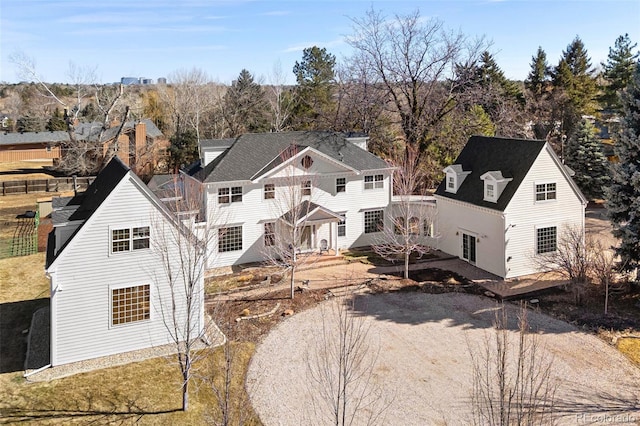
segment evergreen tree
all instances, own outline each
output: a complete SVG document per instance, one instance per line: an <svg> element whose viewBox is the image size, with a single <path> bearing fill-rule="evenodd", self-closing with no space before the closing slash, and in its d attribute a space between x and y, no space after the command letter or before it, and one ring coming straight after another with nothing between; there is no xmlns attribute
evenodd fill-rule
<svg viewBox="0 0 640 426"><path fill-rule="evenodd" d="M597 87L596 80L588 53L581 39L576 37L563 53L559 63L553 73L553 82L554 90L565 92L567 100L561 109L562 128L561 132L569 136L572 134L583 115L592 115L596 110L595 99L597 95Z"/></svg>
<svg viewBox="0 0 640 426"><path fill-rule="evenodd" d="M39 118L34 117L30 115L26 115L17 119L16 126L16 130L19 132L40 132L44 130L43 120Z"/></svg>
<svg viewBox="0 0 640 426"><path fill-rule="evenodd" d="M176 172L181 168L190 164L197 160L199 156L198 147L198 139L194 129L189 129L185 131L178 131L175 135L170 138L170 145L168 150L169 156L169 165L172 171Z"/></svg>
<svg viewBox="0 0 640 426"><path fill-rule="evenodd" d="M243 69L240 73L238 79L234 81L224 97L224 117L230 132L230 137L236 137L244 133L251 132L263 132L269 130L268 110L268 106L264 91L260 84L256 83L249 70Z"/></svg>
<svg viewBox="0 0 640 426"><path fill-rule="evenodd" d="M547 55L543 49L539 47L530 65L531 69L524 83L526 90L526 109L529 121L532 123L532 130L536 139L546 139L549 134L553 131L555 122L553 115L554 107L553 107L551 87L551 70L547 62Z"/></svg>
<svg viewBox="0 0 640 426"><path fill-rule="evenodd" d="M67 130L67 124L64 117L64 114L56 107L52 116L47 122L46 126L46 130L51 131L63 131Z"/></svg>
<svg viewBox="0 0 640 426"><path fill-rule="evenodd" d="M532 57L531 69L525 82L525 87L531 94L536 101L541 101L548 91L550 84L550 70L547 61L547 57L545 51L540 47L539 47L535 56Z"/></svg>
<svg viewBox="0 0 640 426"><path fill-rule="evenodd" d="M610 182L610 177L608 160L604 154L599 140L596 136L596 128L587 120L583 120L572 137L568 141L565 152L566 159L566 163L575 173L574 180L586 197L590 199L597 199L603 197L604 191Z"/></svg>
<svg viewBox="0 0 640 426"><path fill-rule="evenodd" d="M622 94L621 101L623 108L623 114L620 131L614 145L614 151L619 160L613 166L612 184L607 192L607 204L608 214L613 226L613 235L621 240L620 245L617 249L617 253L621 256L622 264L625 269L630 270L640 265L640 122L640 61L636 66L635 72L631 82L627 88Z"/></svg>
<svg viewBox="0 0 640 426"><path fill-rule="evenodd" d="M520 89L516 84L505 77L503 72L496 62L493 56L486 50L482 55L480 61L479 72L480 84L487 88L499 91L501 95L521 102L523 99L523 95Z"/></svg>
<svg viewBox="0 0 640 426"><path fill-rule="evenodd" d="M313 47L304 49L302 61L295 63L293 70L297 84L296 91L297 103L294 113L294 121L297 129L320 129L328 127L328 123L332 122L332 113L335 105L332 97L335 81L335 70L336 60L335 56L327 52L326 48Z"/></svg>
<svg viewBox="0 0 640 426"><path fill-rule="evenodd" d="M606 84L602 87L603 93L600 100L603 108L606 111L620 114L622 111L622 107L619 96L622 90L628 86L633 76L635 65L640 55L640 51L633 52L638 43L632 43L627 33L623 36L619 36L616 40L613 48L610 47L607 61L602 63L603 70L603 74Z"/></svg>

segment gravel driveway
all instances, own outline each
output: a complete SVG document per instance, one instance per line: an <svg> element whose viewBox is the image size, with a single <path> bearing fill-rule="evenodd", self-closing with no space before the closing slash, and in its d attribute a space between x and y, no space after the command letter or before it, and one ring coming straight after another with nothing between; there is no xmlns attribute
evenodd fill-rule
<svg viewBox="0 0 640 426"><path fill-rule="evenodd" d="M354 312L370 326L368 336L370 346L379 350L370 388L379 388L384 392L376 405L388 404L382 424L394 425L464 425L472 422L471 404L472 372L469 348L481 348L490 333L497 304L494 300L463 294L388 293L381 295L357 296ZM548 357L553 357L553 376L558 383L555 401L560 424L634 424L640 421L640 399L639 395L640 371L618 352L597 338L547 316L530 312L529 319L532 328L539 331L541 346ZM265 425L327 424L324 410L316 409L322 390L310 377L308 360L316 355L323 320L330 321L337 300L332 300L313 309L293 316L271 332L259 346L250 366L247 379L247 387L254 407ZM514 308L510 314L514 319L517 313Z"/></svg>

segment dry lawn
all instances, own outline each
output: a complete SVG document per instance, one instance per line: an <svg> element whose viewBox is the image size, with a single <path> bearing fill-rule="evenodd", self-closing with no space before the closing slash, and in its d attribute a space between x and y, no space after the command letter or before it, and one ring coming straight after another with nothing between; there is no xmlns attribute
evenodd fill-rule
<svg viewBox="0 0 640 426"><path fill-rule="evenodd" d="M37 199L59 195L56 193L33 193L31 194L25 194L0 196L0 238L12 238L19 220L15 216L25 213L25 211L30 210L35 211L37 208Z"/></svg>
<svg viewBox="0 0 640 426"><path fill-rule="evenodd" d="M49 294L48 281L44 275L44 253L34 255L0 260L0 423L86 424L91 423L104 424L109 423L124 424L135 423L155 425L176 424L202 424L211 419L219 419L221 414L208 381L214 376L217 383L221 383L220 373L224 358L222 348L209 351L200 363L195 366L198 375L190 389L191 406L188 412L180 412L181 398L179 369L174 357L154 359L77 375L43 383L29 383L21 376L26 348L22 331L29 327L31 316L35 310L47 305ZM234 344L237 362L232 381L232 401L235 417L242 413L249 425L259 425L259 421L246 402L244 379L249 361L254 351L254 343L245 342Z"/></svg>
<svg viewBox="0 0 640 426"><path fill-rule="evenodd" d="M620 338L617 342L617 349L625 355L635 363L640 366L640 338Z"/></svg>
<svg viewBox="0 0 640 426"><path fill-rule="evenodd" d="M34 160L10 162L0 162L0 181L18 180L47 179L54 177L50 171L45 169L45 167L51 167L53 163L51 159L47 160Z"/></svg>

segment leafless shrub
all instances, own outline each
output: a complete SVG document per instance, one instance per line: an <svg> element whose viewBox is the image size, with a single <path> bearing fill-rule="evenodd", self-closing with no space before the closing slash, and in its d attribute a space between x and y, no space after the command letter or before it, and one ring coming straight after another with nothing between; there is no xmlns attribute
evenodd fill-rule
<svg viewBox="0 0 640 426"><path fill-rule="evenodd" d="M607 315L608 311L609 294L610 284L615 283L617 274L616 267L616 256L614 250L605 248L599 241L594 246L594 252L591 265L591 272L596 282L600 285L604 287L605 296L604 307L604 314Z"/></svg>
<svg viewBox="0 0 640 426"><path fill-rule="evenodd" d="M361 317L356 317L352 311L354 299L342 300L325 307L315 347L311 349L307 362L310 390L313 400L313 408L317 418L323 418L329 423L337 425L369 424L384 424L384 415L392 401L385 399L380 385L376 382L374 370L378 359L379 346L371 342L370 325Z"/></svg>
<svg viewBox="0 0 640 426"><path fill-rule="evenodd" d="M481 347L469 347L473 369L472 405L474 425L546 425L554 423L553 408L557 385L551 374L552 360L544 356L543 347L536 334L531 332L527 318L526 304L522 304L519 315L517 330L509 330L507 309L503 305L496 314L493 333L486 335L484 343Z"/></svg>

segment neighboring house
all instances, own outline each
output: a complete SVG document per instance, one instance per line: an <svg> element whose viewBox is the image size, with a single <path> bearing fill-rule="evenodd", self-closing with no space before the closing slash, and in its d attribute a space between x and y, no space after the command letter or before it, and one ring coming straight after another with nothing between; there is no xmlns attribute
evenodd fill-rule
<svg viewBox="0 0 640 426"><path fill-rule="evenodd" d="M302 250L335 250L372 244L381 234L381 226L389 226L388 216L392 190L392 168L385 161L366 151L367 137L333 132L282 132L278 133L245 134L234 140L209 141L201 149L202 158L200 167L191 167L188 173L203 186L206 219L218 229L218 240L210 250L208 268L212 268L266 260L276 239L274 233L293 226L300 228Z"/></svg>
<svg viewBox="0 0 640 426"><path fill-rule="evenodd" d="M446 176L435 192L437 207L439 243L438 248L447 253L458 256L482 269L504 278L510 278L538 272L540 267L534 257L556 250L563 228L568 226L584 228L584 213L587 202L550 146L545 141L539 141L475 136L470 138L459 156L453 164L444 169Z"/></svg>
<svg viewBox="0 0 640 426"><path fill-rule="evenodd" d="M0 133L0 162L7 162L42 159L58 159L60 156L60 143L69 141L69 136L67 132L63 131L47 131L43 132L10 133L6 132Z"/></svg>
<svg viewBox="0 0 640 426"><path fill-rule="evenodd" d="M102 148L99 153L101 160L114 146L116 136L119 130L116 153L126 165L130 166L136 173L149 175L164 158L169 144L168 140L150 119L145 119L138 121L127 121L120 131L120 125L114 125L104 132L101 139ZM76 151L66 149L70 142L69 134L65 131L47 131L43 132L5 133L0 133L0 160L5 162L38 159L54 159L54 161L64 161L66 155L79 155ZM77 141L88 142L97 142L103 123L79 123L74 130L74 136Z"/></svg>
<svg viewBox="0 0 640 426"><path fill-rule="evenodd" d="M99 162L111 151L115 151L125 165L129 166L137 175L151 175L160 162L165 158L167 149L170 142L150 119L144 119L139 121L127 121L120 130L120 124L113 125L103 133L99 143L102 147L99 158L95 159ZM86 142L96 142L100 134L102 123L81 123L76 126L74 133L76 140ZM60 161L64 161L66 155L76 156L78 152L70 149L66 149L69 139L63 144L60 156Z"/></svg>
<svg viewBox="0 0 640 426"><path fill-rule="evenodd" d="M115 156L97 176L86 192L72 197L54 199L52 218L55 226L48 239L46 270L51 285L51 341L50 364L53 366L171 343L171 337L165 322L171 310L171 293L161 254L167 259L177 259L178 245L170 236L178 232L186 236L191 235L148 188L119 158ZM196 335L204 330L203 279L201 274L197 284L198 308L194 318L194 328ZM175 297L178 323L186 316L185 297ZM178 281L175 288L182 288L182 282Z"/></svg>

